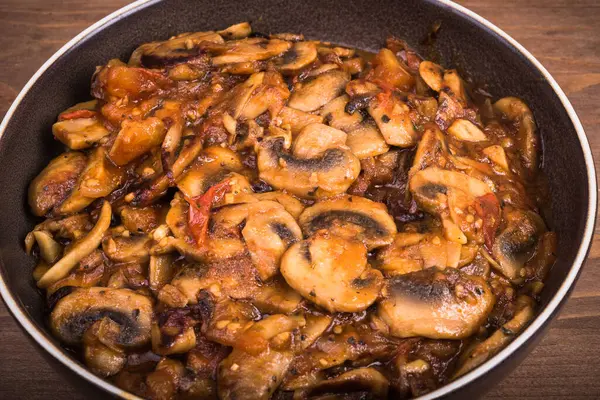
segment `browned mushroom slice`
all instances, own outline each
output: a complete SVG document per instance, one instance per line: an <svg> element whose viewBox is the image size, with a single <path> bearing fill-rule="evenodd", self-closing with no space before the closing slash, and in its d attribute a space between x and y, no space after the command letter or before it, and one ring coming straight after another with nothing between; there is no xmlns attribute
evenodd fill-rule
<svg viewBox="0 0 600 400"><path fill-rule="evenodd" d="M523 165L531 174L535 174L539 167L539 152L540 144L538 136L536 132L536 125L531 111L527 105L520 99L513 97L507 97L497 101L493 106L495 111L513 123L518 129L517 140L521 161Z"/></svg>
<svg viewBox="0 0 600 400"><path fill-rule="evenodd" d="M376 96L370 101L368 111L375 121L385 140L389 145L393 145L401 147L412 147L416 142L418 135L409 114L410 110L408 106L400 100L391 92L383 92Z"/></svg>
<svg viewBox="0 0 600 400"><path fill-rule="evenodd" d="M158 146L162 143L167 130L163 122L154 116L141 121L133 121L127 120L123 121L121 128L109 153L111 160L118 166L124 165L144 154L151 150L153 147Z"/></svg>
<svg viewBox="0 0 600 400"><path fill-rule="evenodd" d="M285 74L292 74L297 72L303 68L309 65L317 59L317 53L316 44L313 42L300 41L295 43L292 48L283 54L283 64L278 67L280 71Z"/></svg>
<svg viewBox="0 0 600 400"><path fill-rule="evenodd" d="M380 155L388 152L390 148L384 139L381 133L376 127L369 123L364 123L354 130L348 132L346 144L357 157L362 160L363 159Z"/></svg>
<svg viewBox="0 0 600 400"><path fill-rule="evenodd" d="M465 88L464 83L458 74L455 70L447 70L444 74L442 84L442 88L439 95L438 102L439 106L436 114L435 121L441 130L446 130L453 122L457 118L469 117L468 119L474 120L476 116L475 112L469 108L469 100Z"/></svg>
<svg viewBox="0 0 600 400"><path fill-rule="evenodd" d="M241 23L235 24L225 29L218 31L218 34L222 36L226 40L238 39L242 39L248 37L252 32L251 25L247 22L243 22Z"/></svg>
<svg viewBox="0 0 600 400"><path fill-rule="evenodd" d="M106 317L93 323L91 327L84 332L83 339L83 345L84 349L83 353L86 366L90 368L95 374L104 377L115 375L124 367L127 361L127 357L124 351L115 344L113 339L118 337L120 333L121 327L118 323Z"/></svg>
<svg viewBox="0 0 600 400"><path fill-rule="evenodd" d="M141 346L150 341L150 333L153 310L151 299L128 289L112 289L104 287L94 287L90 288L80 288L76 290L59 300L50 315L50 326L54 334L63 342L70 345L76 345L80 344L82 337L87 329L95 322L107 317L120 326L119 334L116 338L116 344L126 348L133 348Z"/></svg>
<svg viewBox="0 0 600 400"><path fill-rule="evenodd" d="M102 242L102 248L107 258L115 262L134 262L142 264L146 263L150 259L149 251L151 239L147 236L131 236L125 237L121 236L117 237L106 236Z"/></svg>
<svg viewBox="0 0 600 400"><path fill-rule="evenodd" d="M326 230L335 235L347 238L353 238L363 242L369 250L386 245L392 242L397 229L393 219L388 213L385 205L357 196L342 195L335 198L321 201L306 209L299 218L299 224L306 236L311 236L320 230Z"/></svg>
<svg viewBox="0 0 600 400"><path fill-rule="evenodd" d="M98 119L94 117L88 117L86 118L80 118L68 119L57 122L52 126L52 131L54 136L68 147L74 150L78 150L88 148L92 146L99 141L110 134L110 133Z"/></svg>
<svg viewBox="0 0 600 400"><path fill-rule="evenodd" d="M258 150L257 164L260 178L276 188L283 189L298 196L308 198L341 193L345 192L360 173L360 162L349 150L338 148L329 148L322 154L313 158L300 158L284 150L285 139L281 137L274 137L263 140Z"/></svg>
<svg viewBox="0 0 600 400"><path fill-rule="evenodd" d="M57 242L54 239L50 233L46 231L39 230L35 231L35 229L32 234L39 248L41 257L47 264L51 264L58 260L63 251L63 247Z"/></svg>
<svg viewBox="0 0 600 400"><path fill-rule="evenodd" d="M302 301L302 296L290 287L281 276L277 276L269 282L261 287L260 291L256 295L251 301L261 312L269 314L278 314L276 313L290 314L298 309Z"/></svg>
<svg viewBox="0 0 600 400"><path fill-rule="evenodd" d="M323 395L330 394L336 396L331 398L340 398L336 397L342 394L346 396L352 393L367 395L371 398L376 399L388 399L389 383L386 377L374 368L367 367L354 369L344 373L334 378L328 379L320 382L308 391L309 398L314 399L324 399L329 397Z"/></svg>
<svg viewBox="0 0 600 400"><path fill-rule="evenodd" d="M448 128L448 133L453 136L457 139L462 141L475 142L487 141L488 139L482 130L474 124L468 120L464 119L456 119Z"/></svg>
<svg viewBox="0 0 600 400"><path fill-rule="evenodd" d="M88 158L87 166L81 174L75 187L68 198L55 210L60 214L71 214L81 211L96 199L107 196L121 185L125 178L125 171L115 166L107 159L106 150L104 147L98 147L93 150Z"/></svg>
<svg viewBox="0 0 600 400"><path fill-rule="evenodd" d="M120 216L124 227L131 232L144 233L149 233L163 223L165 220L167 209L164 205L158 205L157 206L139 207L125 206L120 209Z"/></svg>
<svg viewBox="0 0 600 400"><path fill-rule="evenodd" d="M360 113L356 113L350 114L345 111L347 105L350 99L348 95L345 94L336 98L324 105L320 111L320 115L323 116L327 123L332 127L348 133L359 128L363 118Z"/></svg>
<svg viewBox="0 0 600 400"><path fill-rule="evenodd" d="M342 94L346 85L350 80L348 74L340 70L332 70L318 75L310 81L301 83L299 87L295 88L289 100L287 105L292 108L307 112L315 111Z"/></svg>
<svg viewBox="0 0 600 400"><path fill-rule="evenodd" d="M424 82L432 89L437 92L440 92L442 88L443 78L443 74L444 70L441 66L430 61L422 61L419 65L419 73Z"/></svg>
<svg viewBox="0 0 600 400"><path fill-rule="evenodd" d="M225 64L238 63L252 61L265 60L279 55L287 51L292 45L292 43L278 39L250 38L246 38L240 40L228 41L222 44L209 44L205 46L209 52L219 54L212 58L212 64L218 66Z"/></svg>
<svg viewBox="0 0 600 400"><path fill-rule="evenodd" d="M53 159L40 173L31 183L28 190L28 201L33 213L37 216L43 216L62 203L69 195L75 186L80 175L86 167L87 162L87 158L83 153L77 152L66 152Z"/></svg>
<svg viewBox="0 0 600 400"><path fill-rule="evenodd" d="M495 300L492 290L483 278L468 275L451 268L440 270L436 267L393 277L388 282L386 298L378 304L378 314L389 326L391 335L400 337L422 336L435 339L458 339L467 337L474 333L484 323L494 304Z"/></svg>
<svg viewBox="0 0 600 400"><path fill-rule="evenodd" d="M412 166L409 172L409 177L411 177L419 171L432 166L437 166L442 167L446 164L448 155L448 147L442 132L435 124L427 124L416 151Z"/></svg>
<svg viewBox="0 0 600 400"><path fill-rule="evenodd" d="M526 211L511 209L504 209L503 218L506 224L505 228L497 236L492 249L492 255L498 263L491 264L497 269L506 277L512 280L525 276L525 271L522 271L524 265L534 254L540 236L546 231L545 225L540 216L530 211Z"/></svg>
<svg viewBox="0 0 600 400"><path fill-rule="evenodd" d="M265 200L275 201L281 204L286 210L294 219L298 219L298 218L305 208L304 204L296 198L284 192L280 191L272 191L270 192L258 193L253 195L256 199L260 201Z"/></svg>
<svg viewBox="0 0 600 400"><path fill-rule="evenodd" d="M370 268L366 260L367 250L365 245L358 241L353 241L329 235L325 233L320 233L304 241L294 244L283 256L281 262L281 272L288 284L308 300L330 311L355 312L364 310L376 300L383 282L381 272ZM335 276L335 280L330 279Z"/></svg>
<svg viewBox="0 0 600 400"><path fill-rule="evenodd" d="M488 159L501 168L505 172L509 172L510 170L506 153L503 147L499 145L493 145L483 149L482 153L486 155Z"/></svg>
<svg viewBox="0 0 600 400"><path fill-rule="evenodd" d="M306 126L313 123L323 123L323 117L318 115L308 113L288 107L284 107L281 111L278 116L281 120L281 126L283 127L288 126L294 136L298 133Z"/></svg>
<svg viewBox="0 0 600 400"><path fill-rule="evenodd" d="M502 326L502 327L485 340L474 345L464 353L459 362L459 366L453 377L455 378L461 376L487 361L494 355L514 339L516 335L520 333L534 316L534 303L532 299L526 296L519 296L516 301L518 309L513 318Z"/></svg>
<svg viewBox="0 0 600 400"><path fill-rule="evenodd" d="M212 186L221 181L232 172L239 172L244 168L238 154L228 149L217 146L205 148L196 159L177 180L177 185L180 191L189 198L194 198L204 193Z"/></svg>
<svg viewBox="0 0 600 400"><path fill-rule="evenodd" d="M231 92L230 97L231 98L229 107L231 110L233 118L243 120L254 119L268 110L272 118L279 114L290 94L287 86L283 80L282 76L276 71L267 71L253 74L245 81L236 86Z"/></svg>
<svg viewBox="0 0 600 400"><path fill-rule="evenodd" d="M273 315L256 323L244 333L244 337L266 343L266 347L262 351L249 353L236 346L228 357L219 364L217 378L219 399L232 399L247 398L268 400L279 386L294 357L294 353L290 350L291 340L291 332L299 325L294 319L281 315Z"/></svg>
<svg viewBox="0 0 600 400"><path fill-rule="evenodd" d="M243 301L236 301L225 299L218 301L210 300L209 296L208 298L202 298L200 303L202 312L208 315L203 315L202 332L208 340L228 346L235 346L239 339L249 327L253 325L255 321L259 320L261 316L260 312L250 303Z"/></svg>
<svg viewBox="0 0 600 400"><path fill-rule="evenodd" d="M345 148L347 136L345 132L323 124L310 124L305 127L295 138L293 143L292 152L297 158L308 159L317 157L322 154L328 149L333 148Z"/></svg>

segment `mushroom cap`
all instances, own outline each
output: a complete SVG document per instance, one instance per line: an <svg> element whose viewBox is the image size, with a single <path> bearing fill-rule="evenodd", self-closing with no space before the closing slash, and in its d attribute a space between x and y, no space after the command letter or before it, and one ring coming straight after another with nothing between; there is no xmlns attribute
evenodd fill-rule
<svg viewBox="0 0 600 400"><path fill-rule="evenodd" d="M293 47L283 54L283 64L278 67L281 72L285 74L292 74L309 65L317 59L317 50L315 42L300 41L294 44Z"/></svg>
<svg viewBox="0 0 600 400"><path fill-rule="evenodd" d="M480 277L468 275L452 268L447 268L443 270L434 267L427 269L393 277L387 282L387 294L385 299L378 304L378 315L389 326L391 335L401 337L423 336L434 339L458 339L465 338L473 334L485 321L495 302L495 298L490 287L484 279Z"/></svg>
<svg viewBox="0 0 600 400"><path fill-rule="evenodd" d="M121 329L116 344L125 347L139 347L149 342L153 310L152 299L128 289L115 289L103 287L78 288L71 293L59 300L50 315L50 325L53 332L61 341L70 345L79 345L86 330L95 322L104 318L108 318L120 325Z"/></svg>
<svg viewBox="0 0 600 400"><path fill-rule="evenodd" d="M288 284L308 300L330 311L355 312L364 310L376 300L383 282L382 274L377 270L370 268L367 262L367 250L364 244L358 241L353 241L321 232L308 239L291 246L282 258L280 269Z"/></svg>
<svg viewBox="0 0 600 400"><path fill-rule="evenodd" d="M338 69L334 69L320 74L313 79L307 82L303 82L300 87L294 90L288 102L288 106L295 109L306 112L314 111L328 103L343 93L345 87L349 80L349 75L345 72Z"/></svg>
<svg viewBox="0 0 600 400"><path fill-rule="evenodd" d="M350 238L355 238L363 242L369 250L386 245L391 243L397 231L394 221L384 204L372 201L363 197L346 195L342 195L334 198L317 202L314 206L308 208L300 215L299 224L306 236L310 236L320 230L325 229L335 235Z"/></svg>

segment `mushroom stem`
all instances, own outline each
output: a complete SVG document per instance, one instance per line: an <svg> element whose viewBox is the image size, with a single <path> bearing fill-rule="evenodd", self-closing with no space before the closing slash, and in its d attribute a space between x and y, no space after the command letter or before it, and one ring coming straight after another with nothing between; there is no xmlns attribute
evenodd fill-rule
<svg viewBox="0 0 600 400"><path fill-rule="evenodd" d="M45 273L37 283L37 287L46 288L52 284L68 275L68 274L80 260L87 256L99 246L105 231L109 228L112 214L111 206L109 202L105 201L103 205L97 222L93 229L61 259Z"/></svg>

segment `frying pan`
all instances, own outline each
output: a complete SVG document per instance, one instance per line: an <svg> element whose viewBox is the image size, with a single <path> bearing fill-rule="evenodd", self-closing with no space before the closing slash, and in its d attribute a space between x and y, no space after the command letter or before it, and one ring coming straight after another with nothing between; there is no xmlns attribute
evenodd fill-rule
<svg viewBox="0 0 600 400"><path fill-rule="evenodd" d="M251 2L191 0L140 0L115 12L87 29L63 47L42 66L20 93L0 126L0 292L10 311L51 362L64 372L66 379L75 380L90 397L112 395L124 398L136 398L91 373L50 335L45 320L43 297L36 289L31 277L33 262L25 253L22 245L24 236L36 224L26 205L27 184L61 149L53 139L50 128L58 113L75 103L89 99L90 78L96 67L115 57L125 60L137 45L154 40L164 39L181 32L219 29L243 21L250 21L256 32L299 32L311 39L318 39L372 51L378 49L389 34L404 39L423 56L450 68L454 68L497 98L510 95L523 98L533 111L543 141L543 167L548 178L550 197L546 202L549 206L551 228L558 233L558 259L546 283L535 319L513 342L484 364L458 379L422 397L427 399L443 397L458 398L479 396L516 366L532 348L566 299L578 276L590 246L597 207L596 177L589 144L577 115L557 83L536 59L512 38L489 22L465 8L446 0L362 0L358 1L328 0L255 0Z"/></svg>

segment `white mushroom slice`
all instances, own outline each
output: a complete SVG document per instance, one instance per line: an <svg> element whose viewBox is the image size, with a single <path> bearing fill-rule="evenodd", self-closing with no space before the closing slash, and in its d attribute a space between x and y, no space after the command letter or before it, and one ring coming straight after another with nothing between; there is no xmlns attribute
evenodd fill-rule
<svg viewBox="0 0 600 400"><path fill-rule="evenodd" d="M323 124L309 124L295 137L292 149L294 156L305 159L315 158L324 153L327 149L336 148L344 148L346 143L347 136L345 132Z"/></svg>
<svg viewBox="0 0 600 400"><path fill-rule="evenodd" d="M432 166L438 166L442 167L446 164L448 155L448 150L444 135L440 129L434 124L427 124L418 145L411 169L409 171L409 178L419 171Z"/></svg>
<svg viewBox="0 0 600 400"><path fill-rule="evenodd" d="M55 241L50 233L41 230L39 231L32 231L33 236L39 247L40 251L40 256L46 263L51 264L55 262L61 255L63 250L62 246Z"/></svg>
<svg viewBox="0 0 600 400"><path fill-rule="evenodd" d="M383 278L380 272L371 268L366 260L367 250L363 243L325 234L318 234L308 239L291 246L281 259L281 272L288 284L308 300L324 308L330 312L356 312L364 310L376 300L383 282Z"/></svg>
<svg viewBox="0 0 600 400"><path fill-rule="evenodd" d="M100 212L97 222L93 229L83 238L72 246L68 252L41 277L36 286L42 288L46 288L52 284L68 275L71 270L76 266L79 261L97 249L101 242L104 234L110 225L112 214L110 203L105 201Z"/></svg>
<svg viewBox="0 0 600 400"><path fill-rule="evenodd" d="M228 357L219 364L217 375L219 399L230 400L244 398L262 400L268 400L280 384L294 357L294 353L290 350L291 332L298 326L298 322L293 318L281 315L273 315L256 323L244 333L244 339L258 343L264 342L266 346L259 347L259 351L246 352L237 345Z"/></svg>
<svg viewBox="0 0 600 400"><path fill-rule="evenodd" d="M501 145L493 145L483 149L482 152L495 164L502 168L506 172L510 171L507 157L505 152Z"/></svg>
<svg viewBox="0 0 600 400"><path fill-rule="evenodd" d="M377 128L369 123L360 125L357 129L348 132L347 137L346 144L357 157L362 160L363 159L380 155L388 152L390 148Z"/></svg>
<svg viewBox="0 0 600 400"><path fill-rule="evenodd" d="M437 92L441 91L442 87L444 69L439 65L430 61L422 61L419 65L419 73L424 82L432 89Z"/></svg>
<svg viewBox="0 0 600 400"><path fill-rule="evenodd" d="M380 93L370 101L368 110L370 115L372 116L385 140L389 145L393 145L401 147L411 147L416 143L417 133L409 114L410 110L406 104L398 99L391 93Z"/></svg>
<svg viewBox="0 0 600 400"><path fill-rule="evenodd" d="M228 149L217 146L205 148L196 159L177 180L177 187L183 194L189 198L194 198L204 193L212 186L221 181L232 172L238 172L243 169L243 165L238 154Z"/></svg>
<svg viewBox="0 0 600 400"><path fill-rule="evenodd" d="M281 204L292 217L297 220L305 208L304 204L296 198L284 192L278 191L274 191L262 193L252 195L260 201L263 200L268 200L275 201Z"/></svg>
<svg viewBox="0 0 600 400"><path fill-rule="evenodd" d="M388 398L389 382L385 376L374 368L367 367L353 369L334 378L328 379L320 382L314 386L308 391L311 399L316 398L312 395L320 394L318 395L330 394L336 398L339 394L343 393L348 395L355 392L366 393L374 399L384 399ZM318 399L325 399L329 398L327 395Z"/></svg>
<svg viewBox="0 0 600 400"><path fill-rule="evenodd" d="M68 147L74 150L78 150L88 148L92 146L103 138L111 134L97 118L81 118L69 119L57 122L52 127L52 131L54 136Z"/></svg>
<svg viewBox="0 0 600 400"><path fill-rule="evenodd" d="M295 88L289 100L287 106L293 108L307 112L314 111L328 103L343 93L345 86L350 80L348 74L339 70L332 70L318 75L312 80L308 82L303 82L300 87Z"/></svg>
<svg viewBox="0 0 600 400"><path fill-rule="evenodd" d="M332 127L343 131L347 133L359 128L363 119L360 113L356 113L350 114L345 111L346 106L350 98L345 94L336 98L324 105L320 111L320 115L324 117L325 121Z"/></svg>
<svg viewBox="0 0 600 400"><path fill-rule="evenodd" d="M218 31L217 33L227 40L238 39L242 39L247 37L251 34L252 30L250 24L247 22L243 22L231 26L223 30Z"/></svg>
<svg viewBox="0 0 600 400"><path fill-rule="evenodd" d="M386 298L378 304L378 315L389 326L391 335L401 337L423 336L434 339L458 339L465 338L473 334L484 323L494 304L495 299L491 289L483 278L465 274L449 267L444 270L434 268L423 270L393 277L388 281Z"/></svg>
<svg viewBox="0 0 600 400"><path fill-rule="evenodd" d="M326 230L335 235L350 239L358 240L364 243L369 250L386 245L392 242L397 230L395 223L384 204L375 202L359 196L342 195L336 198L321 201L306 209L301 215L298 221L302 230L306 236L311 236L320 230Z"/></svg>
<svg viewBox="0 0 600 400"><path fill-rule="evenodd" d="M292 133L294 135L298 134L303 128L310 124L315 123L323 123L323 117L315 114L308 113L288 107L284 107L279 114L278 117L281 121L281 126L283 127L288 126Z"/></svg>
<svg viewBox="0 0 600 400"><path fill-rule="evenodd" d="M492 250L493 258L499 263L494 265L506 278L513 280L518 279L524 265L534 254L540 236L546 231L545 225L540 216L530 211L510 210L505 209L503 217L506 225L496 238Z"/></svg>
<svg viewBox="0 0 600 400"><path fill-rule="evenodd" d="M96 147L90 154L86 167L80 176L74 189L66 200L57 208L56 212L60 214L72 214L81 211L96 199L107 196L116 189L123 183L125 176L125 171L111 163L107 158L106 148L102 147Z"/></svg>
<svg viewBox="0 0 600 400"><path fill-rule="evenodd" d="M526 296L520 296L516 301L520 309L515 313L514 317L495 332L487 339L475 345L464 354L459 362L459 366L454 374L453 378L460 377L488 360L514 339L516 335L520 333L534 316L534 301L530 298Z"/></svg>
<svg viewBox="0 0 600 400"><path fill-rule="evenodd" d="M150 289L156 292L169 283L172 279L176 270L175 265L174 267L175 257L171 254L164 255L151 256L148 269L148 280Z"/></svg>
<svg viewBox="0 0 600 400"><path fill-rule="evenodd" d="M536 131L536 125L531 111L527 105L520 99L513 97L507 97L497 101L493 106L494 111L501 114L515 124L518 128L517 140L521 161L523 165L530 173L535 174L539 167L539 155L540 141Z"/></svg>
<svg viewBox="0 0 600 400"><path fill-rule="evenodd" d="M294 44L294 46L283 55L283 64L278 69L285 74L295 73L315 61L317 57L316 43L312 42L301 41Z"/></svg>
<svg viewBox="0 0 600 400"><path fill-rule="evenodd" d="M230 93L231 102L229 106L232 112L233 118L243 120L254 119L263 113L268 110L272 116L278 115L290 94L287 85L283 80L282 76L276 71L267 71L253 74L245 81L236 86Z"/></svg>
<svg viewBox="0 0 600 400"><path fill-rule="evenodd" d="M247 38L245 39L225 42L224 44L217 44L213 46L207 46L208 50L220 54L212 58L212 65L219 66L225 64L238 63L263 60L277 56L287 51L292 45L292 43L277 39L268 40L261 38Z"/></svg>
<svg viewBox="0 0 600 400"><path fill-rule="evenodd" d="M277 189L283 189L300 197L311 198L342 193L346 191L358 176L360 172L360 161L354 156L350 150L338 148L327 149L322 155L312 158L301 158L284 151L285 140L281 137L274 137L263 140L258 150L257 163L260 178Z"/></svg>
<svg viewBox="0 0 600 400"><path fill-rule="evenodd" d="M28 202L34 215L39 216L45 215L64 201L75 186L77 181L87 164L87 158L83 153L77 152L66 152L53 159L39 174L29 185L28 194Z"/></svg>
<svg viewBox="0 0 600 400"><path fill-rule="evenodd" d="M433 267L437 267L441 269L448 267L453 268L457 268L460 263L462 244L446 240L441 233L442 232L435 232L425 234L419 233L398 233L395 238L393 243L378 253L378 260L381 262L380 269L388 275L399 275Z"/></svg>
<svg viewBox="0 0 600 400"><path fill-rule="evenodd" d="M475 142L485 141L488 140L487 136L476 125L469 121L464 119L456 119L450 126L448 129L448 133L455 137L457 139L462 141Z"/></svg>
<svg viewBox="0 0 600 400"><path fill-rule="evenodd" d="M94 322L107 318L119 325L120 329L117 336L113 338L116 345L127 348L134 348L142 346L150 341L150 334L153 311L152 299L128 289L113 289L105 287L92 287L90 288L79 288L61 299L56 304L50 315L50 326L54 334L63 342L70 345L76 345L80 343L85 332Z"/></svg>

